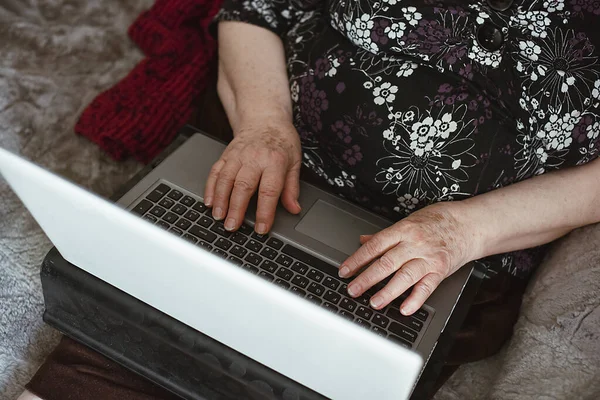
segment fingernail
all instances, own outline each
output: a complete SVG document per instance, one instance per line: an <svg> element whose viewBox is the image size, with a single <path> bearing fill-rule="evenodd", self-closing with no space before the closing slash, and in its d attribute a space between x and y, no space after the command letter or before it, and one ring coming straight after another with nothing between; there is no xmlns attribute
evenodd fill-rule
<svg viewBox="0 0 600 400"><path fill-rule="evenodd" d="M348 291L349 295L353 297L357 295L360 289L360 288L357 284L353 284L349 286L348 287Z"/></svg>
<svg viewBox="0 0 600 400"><path fill-rule="evenodd" d="M383 299L380 297L377 296L370 299L371 306L374 308L376 308L380 307L383 302Z"/></svg>
<svg viewBox="0 0 600 400"><path fill-rule="evenodd" d="M350 271L349 268L344 266L339 271L339 276L343 278L347 276L348 275Z"/></svg>
<svg viewBox="0 0 600 400"><path fill-rule="evenodd" d="M266 234L267 232L267 227L265 223L258 223L256 228L256 232L260 234Z"/></svg>
<svg viewBox="0 0 600 400"><path fill-rule="evenodd" d="M207 197L205 198L204 199L204 204L207 206L211 206L212 204L212 197Z"/></svg>
<svg viewBox="0 0 600 400"><path fill-rule="evenodd" d="M223 208L218 207L213 210L213 217L218 220L220 220L224 217L224 213L222 209Z"/></svg>
<svg viewBox="0 0 600 400"><path fill-rule="evenodd" d="M406 307L402 307L400 310L400 312L404 315L410 315L410 308Z"/></svg>
<svg viewBox="0 0 600 400"><path fill-rule="evenodd" d="M295 203L299 209L301 209L301 205L300 204L296 199Z"/></svg>
<svg viewBox="0 0 600 400"><path fill-rule="evenodd" d="M224 226L226 230L230 231L235 229L236 225L236 220L233 218L228 218L225 223Z"/></svg>

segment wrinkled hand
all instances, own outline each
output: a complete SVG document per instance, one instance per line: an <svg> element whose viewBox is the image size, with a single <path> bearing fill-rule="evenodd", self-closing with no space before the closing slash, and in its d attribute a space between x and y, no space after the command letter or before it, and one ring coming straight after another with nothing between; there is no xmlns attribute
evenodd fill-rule
<svg viewBox="0 0 600 400"><path fill-rule="evenodd" d="M297 200L299 193L299 180L301 165L301 149L299 135L290 121L261 121L257 124L244 125L236 134L218 161L213 165L206 183L204 197L205 204L212 208L213 217L218 220L225 219L225 228L231 231L236 230L242 223L251 197L258 190L255 231L259 233L267 233L273 224L276 207L280 198L284 207L293 214L299 213L301 209Z"/></svg>
<svg viewBox="0 0 600 400"><path fill-rule="evenodd" d="M362 246L340 266L340 277L352 277L364 266L375 261L348 285L348 292L353 297L357 297L373 286L393 274L388 284L371 297L370 301L372 308L381 309L414 285L412 292L404 301L400 307L401 314L410 315L419 309L442 281L472 259L475 244L471 230L462 217L464 206L457 202L449 202L435 204L422 209L374 235L361 236Z"/></svg>

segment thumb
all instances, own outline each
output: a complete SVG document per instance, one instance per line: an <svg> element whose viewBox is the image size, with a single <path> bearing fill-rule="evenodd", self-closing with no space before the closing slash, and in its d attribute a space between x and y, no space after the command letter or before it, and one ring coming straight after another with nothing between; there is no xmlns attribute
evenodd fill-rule
<svg viewBox="0 0 600 400"><path fill-rule="evenodd" d="M371 239L373 235L360 235L360 242L361 244L365 244L367 241Z"/></svg>

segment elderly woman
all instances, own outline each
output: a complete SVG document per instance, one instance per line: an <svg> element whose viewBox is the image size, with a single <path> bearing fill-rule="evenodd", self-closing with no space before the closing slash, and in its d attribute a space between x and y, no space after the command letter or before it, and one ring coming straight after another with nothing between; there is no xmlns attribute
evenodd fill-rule
<svg viewBox="0 0 600 400"><path fill-rule="evenodd" d="M218 91L235 136L213 169L205 191L205 201L230 231L241 225L251 196L258 191L256 231L263 234L270 229L279 200L290 213L298 213L299 176L302 166L311 180L329 187L333 192L398 222L373 236L361 237L363 246L340 266L340 276L354 278L347 291L356 297L387 277L392 279L369 300L373 308L382 308L411 287L415 287L399 309L409 315L419 308L440 282L466 263L474 260L487 268L487 278L457 338L438 386L461 364L493 355L509 339L527 280L541 259L544 245L575 228L600 221L600 161L596 159L600 150L600 32L600 4L591 0L378 0L226 0L218 17L219 57ZM163 394L119 377L105 380L107 398L131 398L132 392L146 393L135 398L162 398ZM55 398L37 380L28 387L47 400ZM360 275L360 268L372 262Z"/></svg>

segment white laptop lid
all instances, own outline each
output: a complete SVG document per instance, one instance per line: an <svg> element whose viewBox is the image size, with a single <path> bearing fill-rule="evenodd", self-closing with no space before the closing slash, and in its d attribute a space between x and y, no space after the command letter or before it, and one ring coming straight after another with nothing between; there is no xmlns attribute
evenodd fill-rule
<svg viewBox="0 0 600 400"><path fill-rule="evenodd" d="M235 266L151 224L113 204L5 150L0 149L0 171L65 259L106 282L247 356L332 399L406 399L410 394L423 363L420 356L372 333Z"/></svg>

